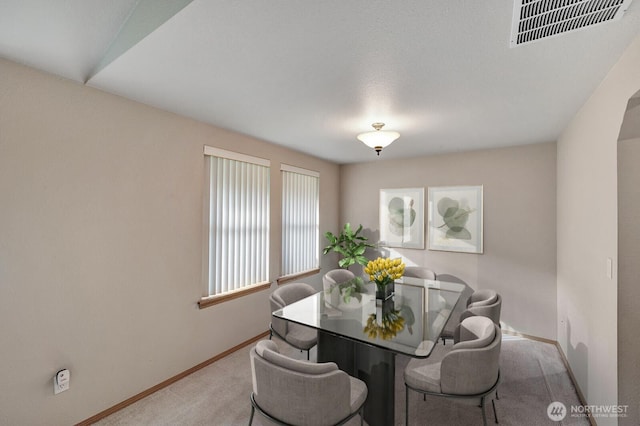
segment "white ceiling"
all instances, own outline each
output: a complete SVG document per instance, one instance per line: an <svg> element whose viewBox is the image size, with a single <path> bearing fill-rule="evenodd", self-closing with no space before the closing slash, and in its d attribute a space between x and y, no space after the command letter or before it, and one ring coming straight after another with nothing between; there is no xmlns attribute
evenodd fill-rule
<svg viewBox="0 0 640 426"><path fill-rule="evenodd" d="M0 56L141 102L340 163L377 160L374 151L355 139L356 134L370 129L371 122L384 121L387 129L400 131L402 137L384 150L379 158L396 158L455 151L554 141L640 30L640 5L635 1L621 20L513 48L509 47L513 0L331 0L315 1L291 0L0 0Z"/></svg>

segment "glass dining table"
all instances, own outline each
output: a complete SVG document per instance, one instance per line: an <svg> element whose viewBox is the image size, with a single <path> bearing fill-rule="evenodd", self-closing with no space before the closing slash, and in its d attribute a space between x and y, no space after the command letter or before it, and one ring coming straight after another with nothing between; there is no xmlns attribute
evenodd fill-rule
<svg viewBox="0 0 640 426"><path fill-rule="evenodd" d="M395 358L397 354L420 358L429 357L444 327L460 298L465 286L458 283L404 277L394 283L394 295L383 301L375 298L375 288L374 284L353 286L363 292L345 291L349 286L343 284L327 289L273 312L273 316L289 321L314 328L318 331L317 362L334 362L347 373L364 381L368 387L368 395L364 410L364 418L370 426L394 425L395 375Z"/></svg>

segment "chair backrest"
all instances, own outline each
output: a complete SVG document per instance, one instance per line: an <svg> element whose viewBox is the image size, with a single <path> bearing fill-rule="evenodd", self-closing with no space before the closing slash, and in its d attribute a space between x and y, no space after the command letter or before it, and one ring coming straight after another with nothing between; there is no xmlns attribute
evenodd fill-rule
<svg viewBox="0 0 640 426"><path fill-rule="evenodd" d="M501 311L502 297L493 290L480 290L471 295L469 299L467 309L461 314L460 321L473 316L482 316L490 318L496 325L500 326ZM476 293L482 293L481 295L476 295Z"/></svg>
<svg viewBox="0 0 640 426"><path fill-rule="evenodd" d="M274 341L261 341L250 351L254 398L257 404L263 411L282 422L293 425L319 426L335 424L350 414L350 398L351 386L349 376L338 368L335 363L317 363L293 359L280 354Z"/></svg>
<svg viewBox="0 0 640 426"><path fill-rule="evenodd" d="M325 289L331 288L334 285L346 282L355 278L355 274L347 269L335 269L326 273L323 277L323 284Z"/></svg>
<svg viewBox="0 0 640 426"><path fill-rule="evenodd" d="M441 363L441 388L443 393L459 395L475 395L480 394L492 388L497 382L499 375L499 360L502 337L500 328L489 318L480 316L465 318L459 326L460 341L454 345L452 350L444 357Z"/></svg>
<svg viewBox="0 0 640 426"><path fill-rule="evenodd" d="M289 284L284 284L273 291L269 298L271 312L275 311L304 298L316 293L316 290L311 286L305 283L291 283ZM284 338L286 336L288 327L288 322L278 318L272 317L272 327L274 331Z"/></svg>
<svg viewBox="0 0 640 426"><path fill-rule="evenodd" d="M471 295L467 301L467 307L481 306L488 305L495 303L498 295L496 291L491 289L484 289L476 291Z"/></svg>
<svg viewBox="0 0 640 426"><path fill-rule="evenodd" d="M316 293L316 290L308 284L304 283L289 283L291 284L286 284L279 287L270 295L270 301L273 301L277 307L272 310L276 310Z"/></svg>
<svg viewBox="0 0 640 426"><path fill-rule="evenodd" d="M459 326L459 341L454 345L454 349L473 348L481 348L486 346L495 338L495 330L493 322L484 317L471 317L463 321Z"/></svg>
<svg viewBox="0 0 640 426"><path fill-rule="evenodd" d="M431 280L436 280L436 275L434 271L430 269L423 267L405 267L404 276L424 279Z"/></svg>

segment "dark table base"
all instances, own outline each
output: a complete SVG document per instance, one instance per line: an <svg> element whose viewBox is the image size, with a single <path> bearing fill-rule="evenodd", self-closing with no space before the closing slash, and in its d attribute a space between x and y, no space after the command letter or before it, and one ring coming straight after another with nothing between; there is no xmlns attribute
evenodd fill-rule
<svg viewBox="0 0 640 426"><path fill-rule="evenodd" d="M338 367L352 376L358 378L366 383L368 388L368 395L364 410L364 418L370 426L390 426L394 424L395 389L394 383L395 379L395 353L376 347L339 337L319 330L318 335L318 362L335 362Z"/></svg>

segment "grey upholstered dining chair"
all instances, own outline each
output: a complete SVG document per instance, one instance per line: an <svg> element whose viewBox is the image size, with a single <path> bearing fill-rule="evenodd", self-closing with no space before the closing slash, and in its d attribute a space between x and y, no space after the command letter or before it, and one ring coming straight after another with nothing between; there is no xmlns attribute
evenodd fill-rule
<svg viewBox="0 0 640 426"><path fill-rule="evenodd" d="M309 359L309 352L311 348L317 344L317 332L313 329L272 316L270 327L270 340L274 333L292 346L303 351L307 351L307 359ZM271 312L284 308L286 306L316 293L316 289L305 283L292 283L285 284L276 289L269 297Z"/></svg>
<svg viewBox="0 0 640 426"><path fill-rule="evenodd" d="M440 362L434 362L429 359L412 359L408 364L404 372L404 376L406 391L406 404L405 408L406 424L409 424L409 389L423 394L443 397L475 399L479 397L482 410L483 421L486 426L485 398L496 391L499 380L499 360L502 336L500 328L487 317L470 317L462 321L458 328L459 340L455 343L451 351L446 354ZM492 402L496 423L498 422L494 399Z"/></svg>
<svg viewBox="0 0 640 426"><path fill-rule="evenodd" d="M474 316L481 316L486 317L492 320L494 324L500 327L501 308L502 302L502 297L493 290L486 289L484 290L478 290L471 295L468 301L466 310L462 312L460 319L461 323L465 319ZM458 339L454 331L454 341ZM460 330L457 328L456 332Z"/></svg>
<svg viewBox="0 0 640 426"><path fill-rule="evenodd" d="M257 343L250 353L253 384L253 391L250 398L252 407L249 424L251 426L256 409L270 420L282 425L312 426L341 425L359 413L362 426L362 410L368 393L367 384L339 369L334 362L316 363L293 359L279 353L277 345L272 341L263 340Z"/></svg>
<svg viewBox="0 0 640 426"><path fill-rule="evenodd" d="M437 299L430 297L428 300L428 312L434 311L438 312L438 316L434 319L433 326L439 330L444 329L441 324L447 321L447 317L451 314L451 309L441 309L446 302L440 295ZM436 280L436 273L432 270L425 267L412 266L410 267L406 267L404 271L404 276L429 280Z"/></svg>
<svg viewBox="0 0 640 426"><path fill-rule="evenodd" d="M466 309L460 315L458 319L451 318L440 335L444 343L446 338L457 340L455 334L457 329L457 325L465 319L474 316L481 316L489 318L500 328L500 322L502 298L495 290L487 289L478 290L471 294L466 303Z"/></svg>
<svg viewBox="0 0 640 426"><path fill-rule="evenodd" d="M337 307L341 301L341 291L339 285L355 279L355 274L347 269L332 269L323 276L323 288L325 292L325 304L331 307Z"/></svg>
<svg viewBox="0 0 640 426"><path fill-rule="evenodd" d="M325 289L329 287L334 286L338 284L346 282L355 278L354 273L346 269L333 269L325 274L323 277L323 284Z"/></svg>
<svg viewBox="0 0 640 426"><path fill-rule="evenodd" d="M411 267L405 267L404 276L424 279L431 280L436 280L436 275L434 271L428 268L422 267L417 267L413 266Z"/></svg>

